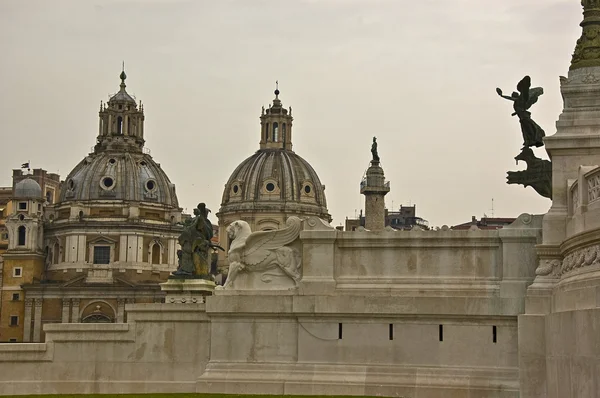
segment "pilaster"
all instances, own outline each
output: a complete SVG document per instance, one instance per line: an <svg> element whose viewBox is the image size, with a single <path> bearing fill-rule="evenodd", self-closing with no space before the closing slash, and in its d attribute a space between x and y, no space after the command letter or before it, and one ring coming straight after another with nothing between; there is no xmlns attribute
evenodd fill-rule
<svg viewBox="0 0 600 398"><path fill-rule="evenodd" d="M33 300L35 304L34 319L33 342L41 342L41 335L42 309L43 299L37 298Z"/></svg>
<svg viewBox="0 0 600 398"><path fill-rule="evenodd" d="M33 299L25 299L24 325L23 338L23 342L31 342L31 333L32 313Z"/></svg>
<svg viewBox="0 0 600 398"><path fill-rule="evenodd" d="M70 315L71 307L70 309L71 300L69 299L63 298L62 303L62 323L69 323L70 321Z"/></svg>
<svg viewBox="0 0 600 398"><path fill-rule="evenodd" d="M116 322L119 323L124 323L125 307L125 299L117 299L117 312L116 316L117 316Z"/></svg>
<svg viewBox="0 0 600 398"><path fill-rule="evenodd" d="M80 323L79 311L80 309L80 300L79 298L75 298L73 299L72 299L71 320L72 323Z"/></svg>

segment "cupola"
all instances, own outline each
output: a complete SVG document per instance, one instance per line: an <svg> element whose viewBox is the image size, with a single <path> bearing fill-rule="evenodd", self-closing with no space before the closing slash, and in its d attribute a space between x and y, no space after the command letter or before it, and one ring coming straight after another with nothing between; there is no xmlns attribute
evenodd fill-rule
<svg viewBox="0 0 600 398"><path fill-rule="evenodd" d="M98 153L107 150L127 150L133 152L142 152L144 144L144 117L143 106L141 102L137 106L135 98L126 91L126 86L125 81L127 77L123 70L120 75L121 82L119 91L115 94L111 96L107 103L100 103L99 120L99 132L94 152Z"/></svg>
<svg viewBox="0 0 600 398"><path fill-rule="evenodd" d="M290 106L289 110L284 108L279 97L280 92L278 88L278 83L276 83L275 97L272 104L265 110L264 106L260 117L261 123L261 132L260 149L279 149L292 150L292 110Z"/></svg>

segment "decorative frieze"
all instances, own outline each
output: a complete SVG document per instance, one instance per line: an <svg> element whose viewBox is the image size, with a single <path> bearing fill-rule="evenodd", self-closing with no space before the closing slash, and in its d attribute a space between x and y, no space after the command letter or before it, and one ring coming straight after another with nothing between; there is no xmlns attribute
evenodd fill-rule
<svg viewBox="0 0 600 398"><path fill-rule="evenodd" d="M566 256L563 261L560 273L562 275L573 270L589 266L600 265L600 244L596 244L598 245L591 246L581 249L575 251Z"/></svg>
<svg viewBox="0 0 600 398"><path fill-rule="evenodd" d="M543 259L545 260L540 260L539 264L535 272L537 276L542 276L559 277L561 270L561 261L558 259Z"/></svg>

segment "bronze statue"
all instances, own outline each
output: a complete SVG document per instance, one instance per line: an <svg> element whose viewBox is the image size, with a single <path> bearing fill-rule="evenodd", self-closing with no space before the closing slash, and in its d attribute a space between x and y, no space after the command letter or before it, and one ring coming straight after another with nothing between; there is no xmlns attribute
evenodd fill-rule
<svg viewBox="0 0 600 398"><path fill-rule="evenodd" d="M543 93L543 88L539 87L531 88L531 78L526 76L517 84L517 89L519 93L514 92L509 96L505 96L500 88L496 88L496 92L503 98L513 102L514 113L510 116L518 116L520 122L523 138L523 148L535 146L539 147L543 146L543 139L545 132L536 122L531 119L531 113L528 111L531 106L536 103L538 99Z"/></svg>
<svg viewBox="0 0 600 398"><path fill-rule="evenodd" d="M377 146L376 137L373 137L373 141L371 149L372 157L372 161L375 162L379 162L380 160L377 150Z"/></svg>
<svg viewBox="0 0 600 398"><path fill-rule="evenodd" d="M524 147L520 154L515 157L515 161L525 161L527 165L527 169L523 171L509 172L507 174L507 184L520 184L525 186L523 187L531 186L542 196L552 199L552 166L550 161L537 158L529 147Z"/></svg>
<svg viewBox="0 0 600 398"><path fill-rule="evenodd" d="M183 226L183 230L178 240L181 248L177 253L179 262L179 266L177 270L173 272L171 278L180 278L193 277L205 279L211 279L210 272L210 260L209 249L216 249L225 250L219 246L212 243L213 233L212 224L208 219L209 210L204 203L200 203L194 210L195 217L185 222Z"/></svg>

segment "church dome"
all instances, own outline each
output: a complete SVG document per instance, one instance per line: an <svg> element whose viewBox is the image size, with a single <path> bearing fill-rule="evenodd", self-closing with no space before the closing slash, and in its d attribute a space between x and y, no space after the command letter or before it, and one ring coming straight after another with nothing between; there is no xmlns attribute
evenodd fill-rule
<svg viewBox="0 0 600 398"><path fill-rule="evenodd" d="M26 199L24 198L40 199L42 196L42 190L39 184L35 180L27 178L15 184L14 193L14 197L19 198Z"/></svg>
<svg viewBox="0 0 600 398"><path fill-rule="evenodd" d="M122 152L102 151L102 152L90 154L75 167L68 176L61 194L61 201L113 200L158 203L174 207L179 207L174 186L159 165L147 154L136 152Z"/></svg>
<svg viewBox="0 0 600 398"><path fill-rule="evenodd" d="M298 155L291 151L282 149L261 149L241 163L235 170L227 182L223 196L221 212L229 210L258 210L261 206L272 208L277 202L281 202L283 211L304 211L328 216L324 187L315 171L309 163Z"/></svg>
<svg viewBox="0 0 600 398"><path fill-rule="evenodd" d="M292 216L315 215L328 221L332 218L328 213L325 195L325 188L312 166L300 156L292 151L292 123L291 108L287 109L283 108L279 95L279 90L276 90L272 106L262 111L260 149L254 154L242 162L234 171L226 183L218 216L225 224L233 218L251 219L258 223L260 218L285 218ZM279 220L277 225L282 225Z"/></svg>
<svg viewBox="0 0 600 398"><path fill-rule="evenodd" d="M100 117L99 131L93 153L84 158L69 174L61 191L60 202L70 201L111 200L135 202L149 202L179 208L174 186L165 173L144 148L144 113L142 104L137 105L134 99L127 93L125 82L126 76L124 71L120 75L121 83L119 92L111 96L108 102L100 105L99 117Z"/></svg>

